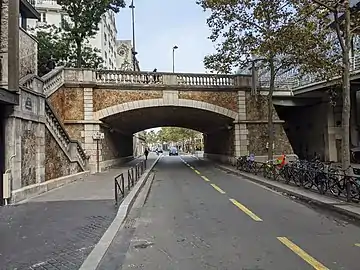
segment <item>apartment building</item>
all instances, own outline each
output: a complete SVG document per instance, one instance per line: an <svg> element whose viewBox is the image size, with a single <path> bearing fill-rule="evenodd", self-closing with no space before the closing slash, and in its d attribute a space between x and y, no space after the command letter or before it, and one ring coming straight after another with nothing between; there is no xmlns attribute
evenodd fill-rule
<svg viewBox="0 0 360 270"><path fill-rule="evenodd" d="M137 59L135 54L134 56L134 53L131 40L116 40L116 48L117 52L116 63L116 69L121 70L126 70L130 71L134 70L136 71L140 71L139 61Z"/></svg>
<svg viewBox="0 0 360 270"><path fill-rule="evenodd" d="M15 156L15 152L12 147L17 145L13 138L13 130L15 130L15 120L18 127L25 121L34 120L28 110L24 113L22 112L23 102L21 94L22 88L18 81L27 75L36 74L37 70L36 60L37 56L37 45L36 40L21 26L25 25L27 20L39 18L39 14L31 4L31 1L25 0L0 0L0 91L0 207L4 202L3 183L6 173L11 169L9 164Z"/></svg>
<svg viewBox="0 0 360 270"><path fill-rule="evenodd" d="M116 46L117 48L116 41L117 31L115 23L115 13L109 10L103 17L99 25L99 31L94 37L89 40L90 44L101 51L101 55L104 61L103 66L107 69L116 69L116 61L117 53ZM36 10L40 13L40 20L28 20L28 27L32 28L36 28L36 26L43 24L47 24L54 25L58 27L62 26L61 25L61 21L67 17L67 14L63 12L60 5L58 5L56 0L31 0L35 6Z"/></svg>

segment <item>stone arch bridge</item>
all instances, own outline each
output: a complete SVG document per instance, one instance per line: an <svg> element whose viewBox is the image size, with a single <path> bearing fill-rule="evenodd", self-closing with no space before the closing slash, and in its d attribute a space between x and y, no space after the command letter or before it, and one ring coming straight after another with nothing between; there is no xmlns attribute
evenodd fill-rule
<svg viewBox="0 0 360 270"><path fill-rule="evenodd" d="M185 74L112 71L98 71L79 69L66 69L58 68L50 73L45 79L44 93L72 139L79 141L86 152L90 157L90 164L94 171L97 155L97 147L92 135L97 131L105 133L105 138L101 142L99 153L100 167L104 168L115 164L119 158L132 155L132 134L149 128L161 126L175 126L189 128L204 133L205 153L209 158L225 160L251 152L257 155L266 155L267 113L266 98L255 99L250 95L251 77L245 75ZM273 116L275 124L275 154L292 153L292 149L283 129L281 121L275 112ZM277 91L275 95L287 96L288 92Z"/></svg>

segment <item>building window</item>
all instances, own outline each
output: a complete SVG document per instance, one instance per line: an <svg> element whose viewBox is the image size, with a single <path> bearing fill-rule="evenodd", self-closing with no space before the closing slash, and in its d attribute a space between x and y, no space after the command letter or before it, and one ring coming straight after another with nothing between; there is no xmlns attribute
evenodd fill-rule
<svg viewBox="0 0 360 270"><path fill-rule="evenodd" d="M105 57L103 58L107 59L108 57L107 56L107 52L105 50L104 55Z"/></svg>

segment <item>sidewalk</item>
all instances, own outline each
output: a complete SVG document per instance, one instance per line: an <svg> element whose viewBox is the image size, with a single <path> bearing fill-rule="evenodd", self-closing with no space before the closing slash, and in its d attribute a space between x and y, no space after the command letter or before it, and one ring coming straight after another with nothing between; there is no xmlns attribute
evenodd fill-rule
<svg viewBox="0 0 360 270"><path fill-rule="evenodd" d="M114 177L122 172L126 172L128 168L140 161L138 159L100 174L91 175L84 179L45 193L21 203L0 208L0 269L79 269L82 263L98 242L113 220L117 212L114 202ZM149 154L148 167L154 162L157 156Z"/></svg>
<svg viewBox="0 0 360 270"><path fill-rule="evenodd" d="M335 198L328 196L322 195L302 188L289 185L279 182L266 179L261 176L248 173L237 170L232 166L215 163L216 166L223 170L246 178L254 182L275 190L278 191L289 194L307 202L311 202L319 206L336 212L347 216L351 218L360 219L360 204L351 203Z"/></svg>
<svg viewBox="0 0 360 270"><path fill-rule="evenodd" d="M30 199L29 202L55 201L88 200L114 200L114 178L123 172L125 173L125 187L127 187L127 171L130 167L134 166L139 162L144 159L144 157L140 157L129 162L100 173L92 175L88 177L81 181L77 181L59 188L52 190L37 197ZM150 166L155 160L157 156L153 154L150 154L148 160L147 165Z"/></svg>

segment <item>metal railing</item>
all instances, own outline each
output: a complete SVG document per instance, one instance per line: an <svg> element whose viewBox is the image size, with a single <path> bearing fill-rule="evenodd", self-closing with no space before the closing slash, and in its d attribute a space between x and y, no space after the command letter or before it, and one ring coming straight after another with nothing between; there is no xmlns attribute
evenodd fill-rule
<svg viewBox="0 0 360 270"><path fill-rule="evenodd" d="M117 206L120 201L120 200L124 199L126 195L130 192L131 188L136 184L144 173L147 167L147 160L142 160L134 166L129 168L126 173L122 173L116 176L114 180L115 194L115 203ZM127 181L127 185L125 188L125 181Z"/></svg>
<svg viewBox="0 0 360 270"><path fill-rule="evenodd" d="M275 82L275 86L276 90L293 90L300 87L304 87L315 83L320 83L321 81L317 75L313 74L309 74L298 79L298 76L294 75L286 75L281 77L281 75ZM357 73L360 69L360 54L358 54L350 58L351 67L350 65L350 72L355 73ZM269 76L262 76L259 81L259 86L263 88L269 88L270 86L270 81Z"/></svg>
<svg viewBox="0 0 360 270"><path fill-rule="evenodd" d="M300 161L289 162L282 166L271 162L259 162L247 160L243 157L240 157L235 165L238 170L249 173L262 176L266 179L284 183L290 185L303 188L310 191L319 193L323 195L334 197L350 202L360 203L360 176L346 175L347 170L343 170L331 166L331 163L327 163ZM298 166L302 163L307 163L307 166ZM351 167L355 173L356 169Z"/></svg>

